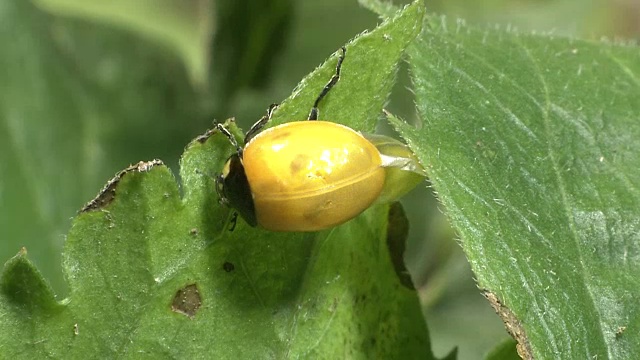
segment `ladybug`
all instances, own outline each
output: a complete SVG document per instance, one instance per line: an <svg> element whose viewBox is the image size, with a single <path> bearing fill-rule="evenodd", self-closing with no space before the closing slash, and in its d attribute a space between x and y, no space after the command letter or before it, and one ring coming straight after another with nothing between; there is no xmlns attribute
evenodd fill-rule
<svg viewBox="0 0 640 360"><path fill-rule="evenodd" d="M253 125L245 135L243 147L239 146L233 135L221 124L216 125L237 150L227 161L221 173L216 178L216 190L221 202L235 209L232 231L238 214L251 226L258 226L271 231L316 231L336 226L354 218L373 204L379 196L385 184L385 171L381 154L373 144L358 132L346 126L332 122L318 120L318 105L339 80L341 67L347 50L343 47L337 63L335 73L317 97L306 121L294 121L263 130L277 105L272 105L265 116Z"/></svg>

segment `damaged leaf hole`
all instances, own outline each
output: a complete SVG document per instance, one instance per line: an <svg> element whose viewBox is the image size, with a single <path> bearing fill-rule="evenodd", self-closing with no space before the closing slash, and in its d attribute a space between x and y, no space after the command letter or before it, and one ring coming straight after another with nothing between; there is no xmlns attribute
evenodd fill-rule
<svg viewBox="0 0 640 360"><path fill-rule="evenodd" d="M195 283L194 284L190 284L177 291L172 302L171 308L174 312L193 318L196 314L202 303L201 297L198 289Z"/></svg>
<svg viewBox="0 0 640 360"><path fill-rule="evenodd" d="M403 208L400 202L395 202L390 205L388 216L387 239L387 246L394 270L400 283L407 289L416 290L409 272L406 267L404 261L404 256L406 243L409 233L409 221Z"/></svg>
<svg viewBox="0 0 640 360"><path fill-rule="evenodd" d="M216 133L220 131L215 127L212 129L207 130L205 134L199 136L194 140L202 144L204 144L210 137ZM235 118L231 118L226 120L229 122L235 122Z"/></svg>
<svg viewBox="0 0 640 360"><path fill-rule="evenodd" d="M80 211L82 213L99 210L103 210L108 205L115 199L116 191L117 186L123 177L129 173L136 172L140 173L149 171L155 167L164 165L162 161L156 159L148 162L141 161L137 164L131 165L125 169L119 172L110 180L107 183L96 197L84 206Z"/></svg>
<svg viewBox="0 0 640 360"><path fill-rule="evenodd" d="M519 320L513 312L499 300L495 294L487 290L483 291L483 296L489 301L491 305L504 322L507 332L517 341L516 349L518 354L521 358L526 360L533 359L532 352L528 337L522 325Z"/></svg>

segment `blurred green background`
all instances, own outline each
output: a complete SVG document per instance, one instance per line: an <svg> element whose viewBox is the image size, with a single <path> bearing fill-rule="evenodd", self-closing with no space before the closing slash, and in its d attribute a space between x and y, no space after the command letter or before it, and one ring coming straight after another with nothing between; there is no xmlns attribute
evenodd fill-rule
<svg viewBox="0 0 640 360"><path fill-rule="evenodd" d="M178 161L184 145L218 121L234 116L245 129L261 116L268 105L288 97L299 80L349 39L380 22L377 16L353 1L241 0L117 0L105 1L57 0L5 0L0 7L0 248L0 258L7 260L25 245L31 258L51 282L60 299L67 293L61 270L61 250L73 216L118 171L136 161L160 158L177 173ZM507 335L501 322L475 287L473 276L447 222L428 186L416 189L403 201L412 225L405 259L419 290L436 354L442 356L458 345L461 359L478 359ZM458 17L478 26L509 26L528 31L598 39L602 37L637 39L640 33L640 1L630 0L433 0L425 3L430 13ZM403 64L388 109L418 126L408 76Z"/></svg>

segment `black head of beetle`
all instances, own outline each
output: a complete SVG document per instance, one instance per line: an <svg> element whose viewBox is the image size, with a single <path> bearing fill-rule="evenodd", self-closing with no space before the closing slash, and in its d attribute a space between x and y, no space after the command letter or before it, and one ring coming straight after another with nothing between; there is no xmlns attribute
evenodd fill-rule
<svg viewBox="0 0 640 360"><path fill-rule="evenodd" d="M224 167L223 172L216 177L216 190L221 202L231 207L251 226L257 226L257 221L254 204L250 187L245 172L240 155L235 152L227 161Z"/></svg>

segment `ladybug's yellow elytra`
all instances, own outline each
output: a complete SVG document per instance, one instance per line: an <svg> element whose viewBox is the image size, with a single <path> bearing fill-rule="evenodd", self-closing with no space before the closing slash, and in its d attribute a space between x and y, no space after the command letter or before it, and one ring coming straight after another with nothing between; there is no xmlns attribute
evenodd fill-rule
<svg viewBox="0 0 640 360"><path fill-rule="evenodd" d="M272 105L265 116L256 123L245 135L244 149L238 145L232 134L221 123L216 126L227 137L236 148L236 152L227 160L222 173L216 177L216 188L221 201L235 210L234 225L238 213L249 225L275 231L316 231L336 226L353 218L371 206L382 191L385 181L385 174L380 153L374 145L359 133L348 127L332 122L318 120L318 105L324 97L339 81L341 67L347 51L344 47L337 63L335 73L320 93L312 107L307 121L295 121L270 128L262 131L277 105Z"/></svg>
<svg viewBox="0 0 640 360"><path fill-rule="evenodd" d="M298 121L284 124L265 130L248 143L244 150L243 161L246 176L251 189L258 224L267 229L277 231L315 231L335 226L355 217L372 204L380 194L385 180L385 172L381 165L381 157L375 146L358 133L346 126L326 121Z"/></svg>

